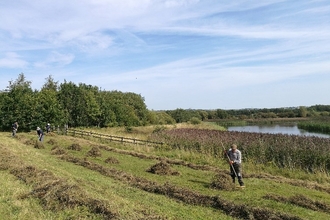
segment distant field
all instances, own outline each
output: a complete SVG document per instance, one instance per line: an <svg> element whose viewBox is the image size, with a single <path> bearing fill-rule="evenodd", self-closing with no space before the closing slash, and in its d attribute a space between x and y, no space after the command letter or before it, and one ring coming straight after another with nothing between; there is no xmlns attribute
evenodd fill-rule
<svg viewBox="0 0 330 220"><path fill-rule="evenodd" d="M12 138L8 132L0 134L0 171L1 175L0 202L0 219L7 219L264 219L330 219L330 178L320 173L311 174L296 170L279 169L271 165L250 163L243 163L243 175L246 185L245 189L233 187L228 178L228 166L225 160L185 150L115 143L94 138L87 139L50 133L45 138L43 144L38 143L35 133L18 133L18 138ZM142 138L147 138L156 127L134 128L129 133L123 129L96 130L95 131ZM209 124L211 130L216 128Z"/></svg>

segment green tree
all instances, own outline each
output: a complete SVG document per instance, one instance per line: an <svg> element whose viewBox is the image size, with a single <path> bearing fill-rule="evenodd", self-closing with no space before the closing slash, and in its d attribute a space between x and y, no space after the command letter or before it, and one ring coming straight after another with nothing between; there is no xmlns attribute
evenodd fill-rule
<svg viewBox="0 0 330 220"><path fill-rule="evenodd" d="M203 121L208 119L208 112L203 110L204 111L199 111L200 117L201 115L201 120Z"/></svg>
<svg viewBox="0 0 330 220"><path fill-rule="evenodd" d="M299 117L306 117L308 112L307 113L307 108L303 106L300 106L299 109Z"/></svg>
<svg viewBox="0 0 330 220"><path fill-rule="evenodd" d="M63 120L67 125L72 126L77 126L75 121L76 113L77 115L76 104L76 98L75 98L77 94L77 86L72 82L68 82L64 81L64 83L61 83L59 87L59 91L57 95L57 99L61 106L63 110Z"/></svg>
<svg viewBox="0 0 330 220"><path fill-rule="evenodd" d="M194 117L192 117L189 122L192 124L197 125L195 124L200 124L201 122L202 121L198 118Z"/></svg>
<svg viewBox="0 0 330 220"><path fill-rule="evenodd" d="M99 95L97 98L98 103L100 107L100 114L98 118L98 126L101 127L114 127L118 125L116 120L116 116L112 108L111 101L111 92L107 91L100 91Z"/></svg>
<svg viewBox="0 0 330 220"><path fill-rule="evenodd" d="M109 99L109 104L110 108L114 113L116 117L116 124L119 126L136 126L140 125L140 122L138 117L136 114L134 107L129 99L129 96L125 95L126 94L118 91L113 91L108 94L110 96Z"/></svg>
<svg viewBox="0 0 330 220"><path fill-rule="evenodd" d="M80 99L81 97L80 104L82 104L83 105L79 105L81 109L81 120L79 124L82 126L97 126L99 121L99 118L101 114L101 112L99 104L97 101L98 92L98 88L97 87L87 86L84 84L80 84L79 87L79 91L81 94Z"/></svg>
<svg viewBox="0 0 330 220"><path fill-rule="evenodd" d="M37 101L38 111L40 115L39 118L38 122L39 126L42 126L47 124L45 123L49 123L54 126L60 126L64 124L65 124L64 117L64 113L59 101L58 101L57 97L58 93L57 91L58 87L58 82L55 82L51 76L49 76L46 80L46 81L41 90L37 95Z"/></svg>
<svg viewBox="0 0 330 220"><path fill-rule="evenodd" d="M171 115L170 115L164 111L151 111L150 114L152 116L152 120L149 121L153 124L161 125L170 124L174 124L176 123L175 119L172 118Z"/></svg>
<svg viewBox="0 0 330 220"><path fill-rule="evenodd" d="M167 114L171 115L171 116L176 122L177 123L188 122L190 118L191 118L189 113L188 110L183 109L179 108L178 109L170 111L166 111Z"/></svg>
<svg viewBox="0 0 330 220"><path fill-rule="evenodd" d="M57 92L59 87L58 85L58 81L55 81L51 75L50 75L45 79L46 81L43 86L41 90L48 90Z"/></svg>
<svg viewBox="0 0 330 220"><path fill-rule="evenodd" d="M36 92L33 92L30 81L27 81L23 73L21 73L15 81L9 81L8 92L2 95L4 99L2 101L1 111L0 112L3 123L2 126L3 129L10 129L11 125L16 121L18 122L20 130L24 130L28 131L34 128L34 122L37 117L36 98Z"/></svg>
<svg viewBox="0 0 330 220"><path fill-rule="evenodd" d="M141 125L145 125L149 122L147 121L148 115L148 110L146 106L144 98L140 95L135 93L128 92L130 93L124 93L124 99L126 104L134 109L134 114L138 119L139 123L137 124Z"/></svg>
<svg viewBox="0 0 330 220"><path fill-rule="evenodd" d="M228 113L224 110L221 109L217 109L216 114L217 112L217 117L221 119L225 119L229 118L229 117Z"/></svg>

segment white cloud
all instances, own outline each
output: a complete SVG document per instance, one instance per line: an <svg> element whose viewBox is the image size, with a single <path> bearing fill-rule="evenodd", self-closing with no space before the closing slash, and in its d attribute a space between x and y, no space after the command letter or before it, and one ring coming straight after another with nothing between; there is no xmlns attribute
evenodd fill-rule
<svg viewBox="0 0 330 220"><path fill-rule="evenodd" d="M22 59L21 58L17 53L12 52L7 52L3 58L0 58L0 67L3 68L16 68L18 69L26 67L28 64L28 62Z"/></svg>
<svg viewBox="0 0 330 220"><path fill-rule="evenodd" d="M41 62L36 62L34 65L35 67L40 68L45 68L54 66L55 67L59 67L64 66L70 64L74 60L75 56L72 54L64 54L54 51L52 52L51 52L45 60Z"/></svg>

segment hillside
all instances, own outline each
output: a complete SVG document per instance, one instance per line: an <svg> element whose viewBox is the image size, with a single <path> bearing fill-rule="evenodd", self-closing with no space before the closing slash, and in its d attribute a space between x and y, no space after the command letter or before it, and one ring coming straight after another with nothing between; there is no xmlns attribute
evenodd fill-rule
<svg viewBox="0 0 330 220"><path fill-rule="evenodd" d="M1 207L0 214L1 219L330 219L330 182L329 178L320 174L307 174L303 172L271 169L261 165L244 164L243 171L246 188L242 189L229 184L227 163L223 160L217 160L193 153L180 150L172 150L149 146L116 143L93 138L86 139L79 137L60 135L53 133L47 134L42 145L38 142L35 133L18 133L18 138L12 138L8 132L0 134L0 171L1 175L0 202Z"/></svg>

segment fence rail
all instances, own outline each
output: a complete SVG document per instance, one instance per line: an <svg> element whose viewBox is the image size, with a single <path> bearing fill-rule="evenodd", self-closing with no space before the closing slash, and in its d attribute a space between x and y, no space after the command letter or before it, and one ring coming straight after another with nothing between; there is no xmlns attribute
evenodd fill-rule
<svg viewBox="0 0 330 220"><path fill-rule="evenodd" d="M66 132L66 134L74 136L89 137L98 138L112 142L116 142L133 144L138 145L157 146L161 146L165 143L161 142L155 142L146 140L142 140L134 138L130 138L118 136L111 135L98 133L89 131L73 129L67 129Z"/></svg>

